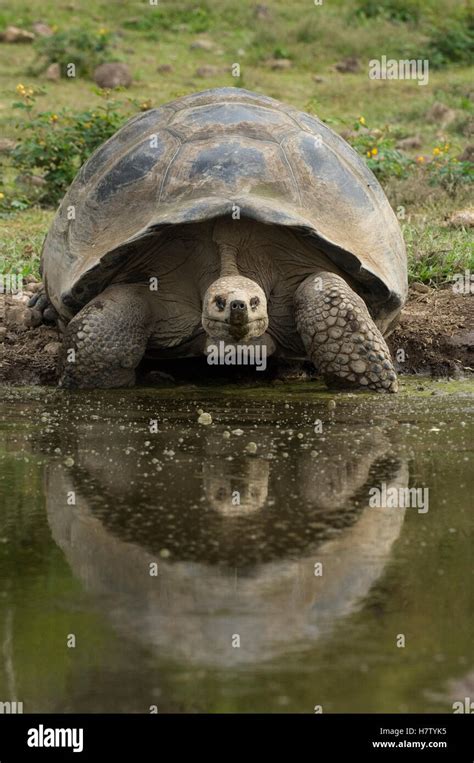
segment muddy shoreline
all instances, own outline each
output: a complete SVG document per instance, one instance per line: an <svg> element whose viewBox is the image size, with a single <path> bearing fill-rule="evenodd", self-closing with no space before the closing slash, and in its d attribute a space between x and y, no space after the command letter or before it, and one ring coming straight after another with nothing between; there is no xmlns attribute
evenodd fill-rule
<svg viewBox="0 0 474 763"><path fill-rule="evenodd" d="M464 378L474 372L474 294L455 294L450 287L443 289L433 289L421 284L414 284L410 289L408 300L402 312L399 324L388 341L399 374L421 374L436 377ZM57 360L62 335L56 327L29 327L24 299L0 295L0 385L55 385L58 379ZM156 367L146 360L139 368L138 383L147 385L209 381L208 368L204 359L162 362ZM272 361L265 372L259 373L257 381L252 370L243 369L230 377L255 382L307 380L316 375L309 364L291 364ZM213 369L213 376L218 380L229 380L229 369Z"/></svg>

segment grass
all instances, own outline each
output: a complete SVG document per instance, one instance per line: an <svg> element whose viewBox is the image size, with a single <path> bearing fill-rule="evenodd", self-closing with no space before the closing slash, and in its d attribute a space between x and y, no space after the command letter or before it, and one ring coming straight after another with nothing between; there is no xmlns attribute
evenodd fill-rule
<svg viewBox="0 0 474 763"><path fill-rule="evenodd" d="M162 0L154 7L145 0L114 0L113 6L106 0L32 0L20 7L14 0L4 0L0 14L0 29L10 24L26 28L39 19L62 31L79 27L97 34L103 28L110 34L112 58L127 61L134 75L134 85L119 97L137 104L147 100L154 107L185 94L214 86L239 85L274 96L303 110L313 111L340 133L363 115L370 126L383 128L388 123L396 139L419 135L422 147L408 154L430 156L437 143L448 141L457 156L472 139L473 130L471 70L466 66L447 66L431 71L429 85L421 88L416 81L373 81L366 76L370 58L420 56L427 47L433 24L440 24L436 4L431 0L393 0L377 4L361 0L332 0L316 7L310 0L266 0L267 16L258 17L252 0ZM431 188L419 176L401 180L390 179L383 184L393 207L405 207L404 230L409 254L410 278L436 284L446 281L452 268L463 268L470 259L468 231L447 229L441 224L449 213L467 204L468 194L463 188L450 195L439 188ZM12 109L18 83L45 88L37 107L45 111L68 107L77 112L90 107L96 99L93 82L85 78L63 79L55 83L29 74L37 59L33 46L0 44L0 135L17 140L22 134L26 115ZM41 243L52 217L52 210L29 208L2 220L0 235L0 271L37 273ZM455 119L445 127L426 120L426 112L438 101L455 111ZM353 55L359 59L360 71L352 75L335 72L334 64ZM448 0L443 6L443 17L454 16L462 11L463 0ZM4 162L4 187L15 188L17 182L10 162ZM288 70L272 70L269 60L288 56L293 65ZM197 68L207 65L216 66L216 73L206 79L196 75ZM191 47L193 41L203 37L214 43L211 51ZM241 76L237 81L228 70L236 61L241 67ZM162 74L156 70L163 64L171 65L172 71Z"/></svg>

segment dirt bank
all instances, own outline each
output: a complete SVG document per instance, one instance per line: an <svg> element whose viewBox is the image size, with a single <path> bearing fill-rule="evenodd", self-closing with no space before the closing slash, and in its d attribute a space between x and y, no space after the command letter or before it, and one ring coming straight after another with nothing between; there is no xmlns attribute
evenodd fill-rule
<svg viewBox="0 0 474 763"><path fill-rule="evenodd" d="M454 294L451 288L435 290L425 286L415 284L410 290L409 299L402 313L399 326L389 339L389 345L396 360L399 373L460 377L471 373L474 369L474 295ZM0 295L0 384L15 385L54 385L57 381L56 363L61 339L59 331L55 328L40 326L36 328L28 327L28 312L22 299ZM259 374L259 381L281 375L273 363L266 374ZM150 366L145 366L140 380L153 383L161 378L149 374ZM160 364L160 370L171 372L176 379L176 362L173 368ZM202 368L197 367L197 377L202 376ZM294 374L288 374L286 369L286 376L294 380ZM188 362L187 371L189 376L190 367Z"/></svg>

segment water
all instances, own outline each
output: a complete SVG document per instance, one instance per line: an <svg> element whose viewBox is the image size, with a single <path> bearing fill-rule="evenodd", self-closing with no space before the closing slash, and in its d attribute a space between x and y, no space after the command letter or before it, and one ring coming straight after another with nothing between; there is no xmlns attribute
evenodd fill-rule
<svg viewBox="0 0 474 763"><path fill-rule="evenodd" d="M473 686L472 499L468 482L472 443L472 384L407 380L398 396L330 394L314 383L281 386L147 389L73 393L47 388L1 390L0 417L0 701L23 701L24 712L150 712L150 706L161 712L313 712L316 705L326 712L452 712L452 704L468 695ZM369 505L371 487L430 489L428 507L378 508ZM212 415L212 425L198 424L198 409Z"/></svg>

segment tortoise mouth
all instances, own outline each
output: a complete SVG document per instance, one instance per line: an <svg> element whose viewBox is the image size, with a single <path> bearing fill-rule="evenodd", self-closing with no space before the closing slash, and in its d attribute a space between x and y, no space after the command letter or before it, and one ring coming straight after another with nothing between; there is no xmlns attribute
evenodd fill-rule
<svg viewBox="0 0 474 763"><path fill-rule="evenodd" d="M240 324L233 324L227 319L212 318L205 315L203 317L203 326L206 331L212 338L221 339L226 339L241 340L245 338L255 338L260 336L267 330L268 322L263 318L252 319Z"/></svg>

